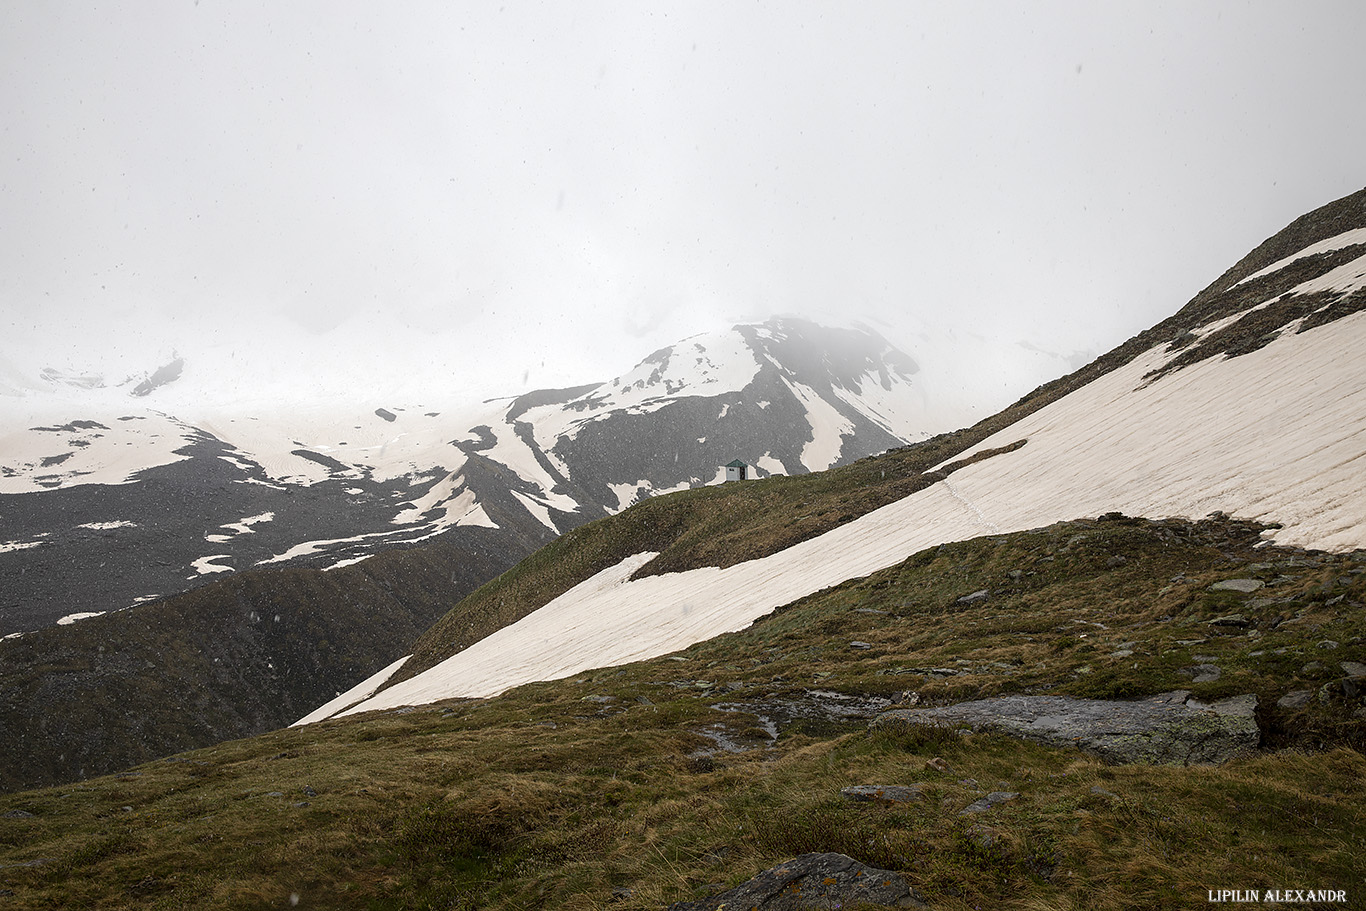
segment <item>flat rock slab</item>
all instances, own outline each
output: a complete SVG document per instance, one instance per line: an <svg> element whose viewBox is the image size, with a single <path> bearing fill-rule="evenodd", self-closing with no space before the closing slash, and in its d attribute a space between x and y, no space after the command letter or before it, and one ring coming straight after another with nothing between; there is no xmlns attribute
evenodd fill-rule
<svg viewBox="0 0 1366 911"><path fill-rule="evenodd" d="M1255 697L1237 697L1208 705L1187 705L1188 692L1178 691L1135 701L1118 701L1079 699L1062 696L1004 696L936 708L890 710L879 715L871 725L875 729L906 725L968 726L971 730L1003 733L1051 746L1078 748L1114 763L1176 764L1217 764L1256 749L1261 736L1249 707L1255 708Z"/></svg>
<svg viewBox="0 0 1366 911"><path fill-rule="evenodd" d="M1233 579L1215 583L1209 586L1209 591L1232 591L1247 594L1257 591L1265 586L1263 582L1253 579Z"/></svg>
<svg viewBox="0 0 1366 911"><path fill-rule="evenodd" d="M908 786L900 785L857 785L844 788L840 793L848 800L859 802L894 803L916 802L922 799L923 782Z"/></svg>
<svg viewBox="0 0 1366 911"><path fill-rule="evenodd" d="M898 873L869 867L840 853L805 854L764 871L749 881L725 892L695 901L679 902L670 906L669 911L719 911L723 909L741 909L757 911L800 911L849 907L859 903L916 908L925 907L923 898L911 888Z"/></svg>
<svg viewBox="0 0 1366 911"><path fill-rule="evenodd" d="M1009 802L1019 797L1019 792L991 792L987 796L975 801L958 814L962 816L985 813L1002 803Z"/></svg>

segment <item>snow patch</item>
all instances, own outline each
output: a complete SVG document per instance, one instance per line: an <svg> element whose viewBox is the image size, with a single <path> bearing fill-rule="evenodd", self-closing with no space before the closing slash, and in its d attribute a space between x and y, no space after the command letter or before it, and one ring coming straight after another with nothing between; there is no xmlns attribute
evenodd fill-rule
<svg viewBox="0 0 1366 911"><path fill-rule="evenodd" d="M235 523L219 526L233 531L237 534L253 534L255 533L251 526L274 520L275 516L274 512L267 512L254 516L246 517Z"/></svg>
<svg viewBox="0 0 1366 911"><path fill-rule="evenodd" d="M206 574L224 572L231 572L235 570L230 566L217 565L214 561L232 558L230 554L218 554L202 557L192 562L192 566L198 574L202 575Z"/></svg>
<svg viewBox="0 0 1366 911"><path fill-rule="evenodd" d="M1246 283L1281 270L1298 260L1310 256L1331 252L1351 246L1366 244L1366 228L1356 228L1311 245L1256 272L1237 282L1233 287Z"/></svg>
<svg viewBox="0 0 1366 911"><path fill-rule="evenodd" d="M1366 286L1366 254L1352 261L1337 267L1318 277L1304 282L1292 289L1289 293L1293 295L1304 295L1323 292L1337 292L1343 294L1349 293Z"/></svg>
<svg viewBox="0 0 1366 911"><path fill-rule="evenodd" d="M352 705L370 696L412 656L408 655L397 660L322 706L292 724L291 728L323 720Z"/></svg>
<svg viewBox="0 0 1366 911"><path fill-rule="evenodd" d="M83 523L76 527L93 530L112 530L122 528L133 528L138 527L136 523L125 520L119 520L115 521Z"/></svg>
<svg viewBox="0 0 1366 911"><path fill-rule="evenodd" d="M94 612L79 612L66 615L56 621L57 625L71 625L80 620L96 617L104 615L107 611L98 611Z"/></svg>
<svg viewBox="0 0 1366 911"><path fill-rule="evenodd" d="M623 590L630 576L658 554L642 551L590 577L518 623L494 633L424 673L389 688L372 699L341 712L342 716L362 711L435 701L452 689L494 693L526 680L559 679L594 665L583 664L584 652L573 648L581 640L580 628L598 627L592 606L611 594ZM535 643L535 671L531 671L526 663L508 660L508 649L521 643ZM571 644L568 650L558 650L556 640ZM318 720L322 708L305 718ZM618 641L615 646L629 648L631 643Z"/></svg>
<svg viewBox="0 0 1366 911"><path fill-rule="evenodd" d="M779 476L786 475L786 470L784 465L769 453L767 453L756 461L756 467L762 469L771 476Z"/></svg>

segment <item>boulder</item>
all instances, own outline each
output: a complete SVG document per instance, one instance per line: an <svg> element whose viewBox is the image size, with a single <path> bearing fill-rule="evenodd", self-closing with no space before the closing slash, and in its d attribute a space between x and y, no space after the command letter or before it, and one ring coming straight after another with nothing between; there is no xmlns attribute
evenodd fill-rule
<svg viewBox="0 0 1366 911"><path fill-rule="evenodd" d="M1052 746L1077 748L1113 763L1188 764L1217 764L1255 749L1261 739L1254 715L1255 697L1236 697L1209 705L1188 705L1189 692L1178 691L1135 701L1090 700L1059 696L1003 696L929 709L896 709L881 713L870 727L885 730L900 725L963 725L974 731L998 732Z"/></svg>
<svg viewBox="0 0 1366 911"><path fill-rule="evenodd" d="M1011 792L997 791L975 801L962 810L959 815L964 816L985 813L989 811L999 804L1014 800L1019 796L1018 792Z"/></svg>
<svg viewBox="0 0 1366 911"><path fill-rule="evenodd" d="M805 854L764 871L747 882L719 894L694 901L677 902L670 906L669 911L718 911L723 908L762 911L799 911L848 907L861 903L899 907L925 907L923 897L914 891L898 873L870 867L839 853Z"/></svg>
<svg viewBox="0 0 1366 911"><path fill-rule="evenodd" d="M1302 708L1310 703L1314 694L1312 690L1297 690L1289 692L1278 700L1277 705L1282 708L1293 709Z"/></svg>
<svg viewBox="0 0 1366 911"><path fill-rule="evenodd" d="M1233 579L1218 582L1209 586L1209 591L1232 591L1245 594L1249 594L1263 588L1265 583L1254 579Z"/></svg>

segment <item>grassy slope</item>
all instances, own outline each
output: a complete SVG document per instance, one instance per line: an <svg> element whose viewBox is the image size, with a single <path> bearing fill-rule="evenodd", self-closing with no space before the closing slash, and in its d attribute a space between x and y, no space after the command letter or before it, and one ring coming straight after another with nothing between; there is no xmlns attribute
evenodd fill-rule
<svg viewBox="0 0 1366 911"><path fill-rule="evenodd" d="M901 872L940 909L1203 908L1211 888L1341 888L1361 907L1360 857L1366 854L1366 730L1360 696L1344 697L1339 661L1366 662L1366 554L1338 556L1256 548L1257 530L1225 519L1192 524L1108 518L931 548L890 569L802 599L750 627L664 658L512 691L504 696L332 722L229 743L74 786L0 797L0 908L239 908L301 907L355 909L606 907L615 888L633 891L612 908L647 909L745 879L774 862L808 850L836 850ZM769 746L756 718L716 704L799 697L811 689L887 695L912 689L930 703L1008 691L1133 696L1184 687L1205 698L1255 691L1268 750L1218 768L1108 767L1081 755L992 736L867 734L863 724L797 723ZM844 785L925 783L926 800L902 809L846 803L837 794ZM991 790L1019 791L1020 797L983 817L961 818L964 806ZM697 732L721 725L749 751L693 757L712 743ZM1182 673L1201 655L1223 668L1218 682L1193 685ZM1207 590L1211 582L1256 577L1268 586L1251 596ZM1324 688L1325 698L1295 711L1275 705L1288 690ZM1251 625L1222 633L1207 621L1234 611ZM990 597L964 606L959 597L984 588Z"/></svg>

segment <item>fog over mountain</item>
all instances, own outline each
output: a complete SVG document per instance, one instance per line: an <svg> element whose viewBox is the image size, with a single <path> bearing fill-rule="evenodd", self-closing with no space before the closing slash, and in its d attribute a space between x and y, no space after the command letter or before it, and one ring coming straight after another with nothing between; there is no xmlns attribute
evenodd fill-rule
<svg viewBox="0 0 1366 911"><path fill-rule="evenodd" d="M211 377L224 399L279 399L295 392L428 389L438 380L475 398L602 380L617 370L618 355L786 312L827 323L862 319L941 380L962 424L985 415L1157 321L1209 275L1297 214L1357 188L1363 123L1342 115L1339 87L1362 83L1360 4L1209 6L1169 3L1122 7L1075 3L827 6L823 4L406 5L400 12L359 3L229 4L207 1L118 7L7 4L0 20L0 393L27 390L46 369L65 379L142 380L179 356L200 391Z"/></svg>

